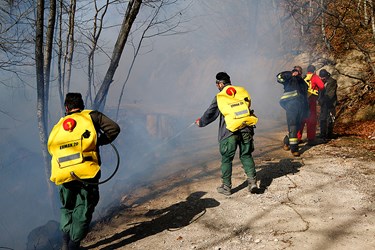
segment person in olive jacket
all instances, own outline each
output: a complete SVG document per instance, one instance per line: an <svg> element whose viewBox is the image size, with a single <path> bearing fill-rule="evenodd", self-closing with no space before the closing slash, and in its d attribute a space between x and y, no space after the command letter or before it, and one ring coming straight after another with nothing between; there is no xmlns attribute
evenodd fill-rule
<svg viewBox="0 0 375 250"><path fill-rule="evenodd" d="M320 138L325 140L332 139L336 112L337 96L337 81L333 78L332 78L330 73L327 70L323 69L319 71L319 75L323 82L325 86L324 91L321 92L319 96L318 102L321 107L320 118Z"/></svg>
<svg viewBox="0 0 375 250"><path fill-rule="evenodd" d="M248 187L249 192L254 193L258 190L255 165L252 153L254 150L254 141L253 143L254 130L254 126L245 126L235 131L230 131L228 128L228 123L225 116L220 109L220 93L226 92L235 95L236 87L231 84L230 76L225 72L220 72L216 74L216 86L219 90L219 94L215 96L210 105L203 115L194 122L199 127L204 127L215 121L219 116L219 124L218 137L220 152L222 157L221 161L222 183L217 189L218 192L228 196L232 194L232 163L235 156L236 149L240 148L240 159L247 177ZM247 103L246 108L251 114L250 108L251 104L250 94L245 99L244 103ZM258 120L252 115L244 119L254 120L254 124ZM235 91L230 93L230 91Z"/></svg>
<svg viewBox="0 0 375 250"><path fill-rule="evenodd" d="M59 195L62 206L61 207L60 227L63 234L63 241L62 250L75 249L80 249L80 243L87 235L94 210L99 200L99 190L100 168L101 162L99 152L99 146L108 144L115 140L120 132L120 128L117 123L98 111L84 109L84 103L80 93L67 93L64 104L66 111L66 116L62 117L53 128L49 136L48 143L48 150L52 157L51 162L51 175L50 180L58 186L59 190Z"/></svg>

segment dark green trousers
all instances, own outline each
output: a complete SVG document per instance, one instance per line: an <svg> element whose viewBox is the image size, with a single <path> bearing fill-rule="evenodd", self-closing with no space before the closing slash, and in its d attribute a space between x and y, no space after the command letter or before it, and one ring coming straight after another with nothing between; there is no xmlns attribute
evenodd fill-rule
<svg viewBox="0 0 375 250"><path fill-rule="evenodd" d="M99 199L99 189L98 185L86 185L78 181L74 181L60 185L59 193L61 202L62 203L61 212L60 226L63 233L69 234L71 240L75 242L80 242L88 233L90 224L95 208L98 203Z"/></svg>
<svg viewBox="0 0 375 250"><path fill-rule="evenodd" d="M222 183L230 187L231 187L232 164L235 154L237 147L239 147L240 154L239 157L243 166L243 168L248 178L255 178L256 176L255 164L252 155L253 150L254 152L254 147L252 135L248 132L237 132L231 136L220 141L220 152L222 156L221 165L222 179Z"/></svg>

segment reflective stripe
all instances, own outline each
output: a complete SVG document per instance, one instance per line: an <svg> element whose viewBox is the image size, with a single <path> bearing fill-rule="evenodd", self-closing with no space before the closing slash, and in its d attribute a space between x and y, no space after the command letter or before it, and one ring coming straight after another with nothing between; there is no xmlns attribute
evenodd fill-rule
<svg viewBox="0 0 375 250"><path fill-rule="evenodd" d="M282 95L281 99L286 99L292 97L298 96L298 94L297 90L293 90L295 91L286 92Z"/></svg>
<svg viewBox="0 0 375 250"><path fill-rule="evenodd" d="M313 74L312 73L308 73L304 79L306 83L308 86L308 93L309 97L311 95L316 95L317 97L318 93L318 89L315 88L315 89L312 88L312 84L311 80L313 76Z"/></svg>
<svg viewBox="0 0 375 250"><path fill-rule="evenodd" d="M235 113L236 116L241 116L248 113L249 112L248 109L246 110L244 110L236 112Z"/></svg>
<svg viewBox="0 0 375 250"><path fill-rule="evenodd" d="M289 144L292 145L298 144L298 138L289 138Z"/></svg>
<svg viewBox="0 0 375 250"><path fill-rule="evenodd" d="M58 158L58 162L60 163L76 159L80 158L80 153L75 153L77 154L74 154Z"/></svg>

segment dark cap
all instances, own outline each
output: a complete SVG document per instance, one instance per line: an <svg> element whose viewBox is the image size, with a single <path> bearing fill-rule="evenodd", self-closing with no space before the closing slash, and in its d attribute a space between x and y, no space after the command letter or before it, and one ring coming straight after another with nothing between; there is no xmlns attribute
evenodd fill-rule
<svg viewBox="0 0 375 250"><path fill-rule="evenodd" d="M225 83L223 84L227 84L231 83L230 78L230 76L225 72L220 72L216 74L216 80Z"/></svg>
<svg viewBox="0 0 375 250"><path fill-rule="evenodd" d="M316 71L316 67L313 65L309 65L307 68L307 72L315 72Z"/></svg>
<svg viewBox="0 0 375 250"><path fill-rule="evenodd" d="M319 76L322 77L329 77L330 75L330 74L327 70L323 69L321 71L320 69Z"/></svg>

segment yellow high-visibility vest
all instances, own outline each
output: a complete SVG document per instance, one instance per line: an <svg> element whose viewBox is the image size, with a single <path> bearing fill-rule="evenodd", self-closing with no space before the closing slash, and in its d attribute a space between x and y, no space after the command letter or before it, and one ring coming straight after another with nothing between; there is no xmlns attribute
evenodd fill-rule
<svg viewBox="0 0 375 250"><path fill-rule="evenodd" d="M61 118L57 124L53 128L49 136L48 143L48 150L52 157L51 164L51 173L50 180L58 185L74 180L70 172L72 172L81 179L94 178L100 169L96 145L97 141L97 134L90 115L91 110L84 110L79 113L74 113Z"/></svg>
<svg viewBox="0 0 375 250"><path fill-rule="evenodd" d="M252 126L256 124L259 119L255 116L250 114L250 103L251 99L249 94L245 88L237 86L227 85L217 94L217 99L218 107L225 119L226 127L229 131L234 132L247 126Z"/></svg>
<svg viewBox="0 0 375 250"><path fill-rule="evenodd" d="M312 86L311 79L313 75L313 73L308 73L304 79L305 81L308 86L308 96L313 95L319 96L318 95L318 89L313 89Z"/></svg>

